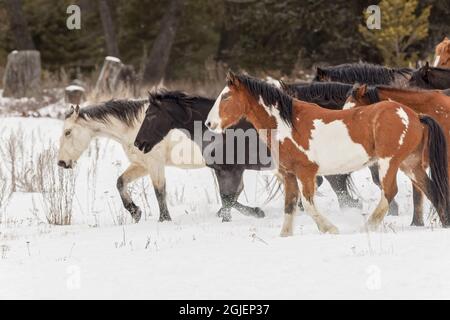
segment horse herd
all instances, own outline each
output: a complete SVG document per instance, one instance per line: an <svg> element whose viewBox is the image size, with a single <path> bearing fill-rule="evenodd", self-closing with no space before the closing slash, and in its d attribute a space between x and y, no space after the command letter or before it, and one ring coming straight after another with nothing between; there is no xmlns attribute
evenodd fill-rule
<svg viewBox="0 0 450 320"><path fill-rule="evenodd" d="M369 166L374 182L382 189L380 202L367 221L367 226L371 231L378 228L387 212L395 215L399 209L394 199L397 192L396 176L399 169L409 177L413 186L414 211L412 225L423 226L423 195L427 197L435 208L444 227L450 226L448 142L450 138L450 40L446 39L436 47L436 59L433 68L427 64L419 69L393 68L363 63L349 64L317 69L313 82L286 83L274 80L262 80L242 74L228 73L225 88L215 100L178 91L157 90L151 93L148 99L136 100L112 100L101 104L84 107L72 106L66 117L60 143L58 166L71 169L95 136L106 136L121 143L130 162L129 166L116 182L124 207L129 211L135 222L139 222L142 212L132 199L127 187L129 183L148 174L153 184L160 211L160 221L172 220L166 203L165 166L175 166L188 169L207 166L213 169L217 178L222 206L217 214L225 221L230 221L232 207L243 214L263 218L265 213L259 208L248 207L238 202L238 198L243 189L243 171L248 170L272 170L273 166L259 156L253 162L248 159L256 150L252 144L246 143L243 148L227 147L227 129L254 130L259 133L258 148L265 149L275 163L280 179L284 185L285 207L281 236L293 235L293 218L297 206L301 204L316 223L320 231L326 233L338 233L338 229L318 210L314 200L316 190L325 176L337 194L340 205L361 206L359 200L353 199L348 190L351 185L350 172ZM212 144L224 158L230 155L235 161L241 152L245 155L243 161L226 162L205 160L205 154L212 149ZM190 162L176 160L180 146L192 151ZM208 134L214 135L215 139L203 139ZM197 140L199 130L202 138Z"/></svg>

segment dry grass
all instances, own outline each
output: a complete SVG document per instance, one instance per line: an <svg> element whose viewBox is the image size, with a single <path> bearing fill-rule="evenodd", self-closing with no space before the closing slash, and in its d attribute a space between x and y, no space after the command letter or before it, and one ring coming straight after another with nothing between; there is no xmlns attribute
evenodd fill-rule
<svg viewBox="0 0 450 320"><path fill-rule="evenodd" d="M76 175L74 170L65 170L56 166L57 160L57 151L54 149L48 149L40 154L36 162L36 170L34 176L35 181L39 186L40 191L43 196L43 201L46 217L49 224L58 225L70 225L72 222L73 208L73 203L75 191L75 187Z"/></svg>
<svg viewBox="0 0 450 320"><path fill-rule="evenodd" d="M64 170L57 167L57 153L55 149L49 149L39 153L33 148L39 139L34 132L30 137L26 137L22 128L19 128L11 133L5 138L3 146L0 150L2 156L4 169L1 169L0 176L0 204L7 200L12 192L42 193L46 217L49 224L62 225L66 225L71 224L72 214L72 207L75 184L75 173L71 170ZM8 181L7 185L3 184L3 181ZM26 150L24 146L30 146Z"/></svg>
<svg viewBox="0 0 450 320"><path fill-rule="evenodd" d="M0 224L3 222L4 210L9 199L11 195L11 189L10 180L4 172L0 166Z"/></svg>

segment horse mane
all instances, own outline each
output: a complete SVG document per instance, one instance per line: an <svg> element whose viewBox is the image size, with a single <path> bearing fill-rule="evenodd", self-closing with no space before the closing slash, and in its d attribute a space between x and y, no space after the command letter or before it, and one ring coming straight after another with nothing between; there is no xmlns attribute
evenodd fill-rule
<svg viewBox="0 0 450 320"><path fill-rule="evenodd" d="M313 82L306 85L302 83L299 85L295 84L297 83L289 84L282 83L282 87L286 93L295 98L303 101L312 102L331 109L342 109L342 107L345 102L349 90L352 89L352 85L338 82Z"/></svg>
<svg viewBox="0 0 450 320"><path fill-rule="evenodd" d="M82 119L86 120L90 119L99 121L105 123L110 123L111 117L115 118L119 120L128 126L134 125L139 118L143 110L147 100L129 100L124 99L120 100L111 100L98 105L94 105L86 107L80 109L79 115ZM66 118L70 116L69 113Z"/></svg>
<svg viewBox="0 0 450 320"><path fill-rule="evenodd" d="M413 70L409 68L390 68L378 65L367 63L352 63L348 64L343 64L335 66L319 68L323 72L333 80L352 84L357 82L361 83L365 83L369 85L385 84L386 85L391 83L395 80L395 76L398 75L405 77L411 74ZM320 76L317 72L314 81L320 81Z"/></svg>
<svg viewBox="0 0 450 320"><path fill-rule="evenodd" d="M368 86L365 96L369 99L370 103L373 104L379 102L380 102L379 94L378 90L391 91L401 91L405 93L413 93L430 92L430 90L427 90L419 88L410 88L412 87L404 88L402 88L392 86L378 85L376 86ZM357 89L358 88L353 88L351 92L352 97L356 99Z"/></svg>
<svg viewBox="0 0 450 320"><path fill-rule="evenodd" d="M172 91L165 89L159 89L158 91L150 92L148 100L150 105L155 106L160 106L162 101L165 100L176 102L177 105L185 109L191 109L193 104L198 101L207 101L213 103L215 100L211 99L197 95L191 95L179 90L172 90Z"/></svg>
<svg viewBox="0 0 450 320"><path fill-rule="evenodd" d="M245 75L234 75L239 81L240 84L247 88L250 94L258 101L261 97L267 107L271 108L276 107L279 111L281 119L290 126L292 125L292 121L293 99L287 94L281 90L270 84L264 81Z"/></svg>

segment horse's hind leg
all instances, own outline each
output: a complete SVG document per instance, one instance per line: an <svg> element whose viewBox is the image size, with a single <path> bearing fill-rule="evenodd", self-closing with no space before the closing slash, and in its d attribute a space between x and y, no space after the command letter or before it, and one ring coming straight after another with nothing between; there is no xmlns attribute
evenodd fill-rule
<svg viewBox="0 0 450 320"><path fill-rule="evenodd" d="M422 191L413 183L413 192L414 212L413 219L411 225L412 226L424 226L423 213L423 195Z"/></svg>
<svg viewBox="0 0 450 320"><path fill-rule="evenodd" d="M285 189L285 208L284 221L281 232L282 237L293 236L293 221L295 213L295 210L297 206L299 193L299 189L297 181L297 177L294 174L283 171L285 170L280 170L280 172L283 176L283 181Z"/></svg>
<svg viewBox="0 0 450 320"><path fill-rule="evenodd" d="M412 168L407 168L402 167L402 171L412 180L413 184L413 195L415 203L415 210L416 208L416 200L417 202L417 208L420 208L420 210L414 211L414 215L412 225L415 226L424 226L423 215L423 208L422 204L423 198L423 193L427 197L436 209L437 210L437 206L434 200L435 198L428 188L430 183L430 179L425 171L420 164L418 164ZM441 216L442 212L439 213Z"/></svg>
<svg viewBox="0 0 450 320"><path fill-rule="evenodd" d="M146 169L136 164L132 163L126 170L117 180L117 188L121 197L123 204L127 211L129 211L132 217L136 223L140 221L142 213L141 209L134 203L129 192L127 187L129 183L143 176L147 173Z"/></svg>
<svg viewBox="0 0 450 320"><path fill-rule="evenodd" d="M396 177L398 171L398 167L396 159L386 158L378 160L379 175L381 183L381 196L379 204L369 218L367 225L370 230L376 230L379 226L383 220L388 210L390 202L393 200L398 191Z"/></svg>
<svg viewBox="0 0 450 320"><path fill-rule="evenodd" d="M371 174L373 182L381 189L381 184L379 176L379 169L377 164L376 164L369 167ZM398 216L399 207L397 202L394 197L394 199L390 202L388 214L392 216Z"/></svg>
<svg viewBox="0 0 450 320"><path fill-rule="evenodd" d="M166 184L164 168L163 166L155 164L150 165L150 176L158 203L160 211L160 215L159 220L161 222L168 221L172 220L167 206L166 195Z"/></svg>

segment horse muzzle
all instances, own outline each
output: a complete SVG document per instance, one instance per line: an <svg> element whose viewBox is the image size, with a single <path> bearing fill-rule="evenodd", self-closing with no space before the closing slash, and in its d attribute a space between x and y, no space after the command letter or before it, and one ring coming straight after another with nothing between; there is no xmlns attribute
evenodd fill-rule
<svg viewBox="0 0 450 320"><path fill-rule="evenodd" d="M222 133L222 129L219 124L218 122L207 120L205 123L206 127L211 131L218 134Z"/></svg>
<svg viewBox="0 0 450 320"><path fill-rule="evenodd" d="M62 160L59 160L57 164L58 164L58 166L63 168L66 169L72 169L73 163L72 161L67 162Z"/></svg>

